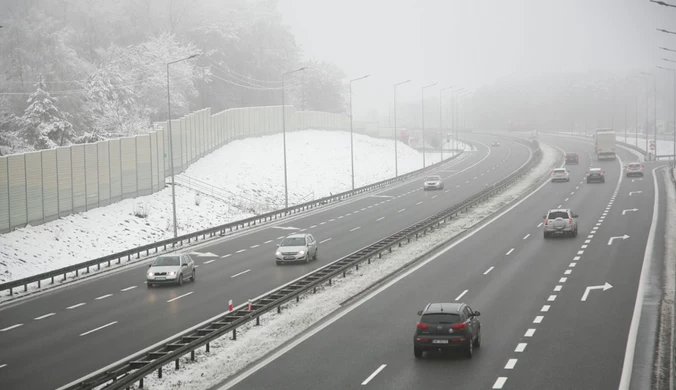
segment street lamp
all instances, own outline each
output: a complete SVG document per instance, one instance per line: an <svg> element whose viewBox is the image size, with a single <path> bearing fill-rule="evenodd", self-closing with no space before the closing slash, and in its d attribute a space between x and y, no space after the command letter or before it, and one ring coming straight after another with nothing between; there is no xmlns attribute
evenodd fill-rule
<svg viewBox="0 0 676 390"><path fill-rule="evenodd" d="M397 134L396 113L396 107L397 109L396 100L397 94L396 94L398 86L407 83L411 81L410 78L409 80L403 81L394 85L394 129L395 163L395 177L398 177L398 168L397 145Z"/></svg>
<svg viewBox="0 0 676 390"><path fill-rule="evenodd" d="M676 32L669 31L669 30L662 29L658 29L656 30L664 33L675 34L676 34Z"/></svg>
<svg viewBox="0 0 676 390"><path fill-rule="evenodd" d="M200 54L193 54L191 56L167 63L166 65L167 69L167 86L168 108L168 131L170 155L170 164L172 188L172 200L173 222L173 226L174 238L178 237L177 236L177 223L176 208L175 191L174 168L173 143L172 130L171 124L172 120L171 115L170 90L170 85L169 66L173 64L191 59L196 57Z"/></svg>
<svg viewBox="0 0 676 390"><path fill-rule="evenodd" d="M641 72L642 76L643 75L653 76L654 86L654 135L655 153L655 157L657 154L657 142L656 144L657 138L657 102L656 81L656 77L654 74L645 72ZM648 136L646 133L646 152L648 152Z"/></svg>
<svg viewBox="0 0 676 390"><path fill-rule="evenodd" d="M436 81L435 83L430 84L421 88L422 100L422 145L423 153L422 151L423 157L423 167L424 169L426 165L425 152L425 120L424 90L427 88L429 88L437 85Z"/></svg>
<svg viewBox="0 0 676 390"><path fill-rule="evenodd" d="M453 111L453 126L455 133L455 149L457 150L459 147L459 134L458 127L460 123L458 119L459 113L459 108L458 99L460 96L460 94L466 92L463 87L453 91L452 105Z"/></svg>
<svg viewBox="0 0 676 390"><path fill-rule="evenodd" d="M663 50L672 52L676 52L676 50L663 47L658 47Z"/></svg>
<svg viewBox="0 0 676 390"><path fill-rule="evenodd" d="M676 61L664 58L663 59L663 60L669 62L676 63Z"/></svg>
<svg viewBox="0 0 676 390"><path fill-rule="evenodd" d="M673 74L673 80L674 92L673 97L674 109L673 116L674 114L673 123L673 158L675 168L676 166L676 69L672 68L669 68L658 66L658 68L671 71Z"/></svg>
<svg viewBox="0 0 676 390"><path fill-rule="evenodd" d="M370 76L370 74L354 79L350 80L349 92L350 118L350 130L351 152L351 169L352 189L354 190L355 187L354 182L354 165L353 142L353 122L352 99L352 82L364 79Z"/></svg>
<svg viewBox="0 0 676 390"><path fill-rule="evenodd" d="M439 102L440 104L440 157L440 161L443 161L443 128L442 124L443 114L442 93L445 90L451 89L455 86L448 86L450 87L441 88L439 92L440 96Z"/></svg>
<svg viewBox="0 0 676 390"><path fill-rule="evenodd" d="M298 69L284 73L282 75L282 105L283 127L283 144L284 166L284 175L285 197L285 208L288 208L288 193L287 170L286 142L285 112L285 97L284 76L304 70L308 67L303 67Z"/></svg>

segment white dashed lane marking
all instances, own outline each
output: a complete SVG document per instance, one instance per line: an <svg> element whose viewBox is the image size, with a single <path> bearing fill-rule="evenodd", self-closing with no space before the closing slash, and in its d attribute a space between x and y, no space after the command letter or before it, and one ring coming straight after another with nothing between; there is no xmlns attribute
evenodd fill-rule
<svg viewBox="0 0 676 390"><path fill-rule="evenodd" d="M492 271L494 268L494 266L491 266L488 270L484 272L484 276L485 275Z"/></svg>
<svg viewBox="0 0 676 390"><path fill-rule="evenodd" d="M515 349L515 352L521 352L525 351L525 349L527 345L527 343L519 343Z"/></svg>
<svg viewBox="0 0 676 390"><path fill-rule="evenodd" d="M269 241L265 241L264 244L268 244L272 242L274 240L267 240ZM324 221L323 223L325 223Z"/></svg>
<svg viewBox="0 0 676 390"><path fill-rule="evenodd" d="M80 334L80 336L84 336L92 333L105 328L113 325L117 323L117 321L114 321L110 323L94 329Z"/></svg>
<svg viewBox="0 0 676 390"><path fill-rule="evenodd" d="M133 289L137 287L138 286L131 286L120 290L121 292L125 292Z"/></svg>
<svg viewBox="0 0 676 390"><path fill-rule="evenodd" d="M469 290L464 290L455 300L457 301L461 299L468 291Z"/></svg>
<svg viewBox="0 0 676 390"><path fill-rule="evenodd" d="M246 270L231 276L231 278L234 278L242 275L247 273L251 271L251 269L248 269Z"/></svg>
<svg viewBox="0 0 676 390"><path fill-rule="evenodd" d="M360 227L356 227L351 229L350 228L350 232L356 231L356 230L360 229Z"/></svg>
<svg viewBox="0 0 676 390"><path fill-rule="evenodd" d="M525 334L524 337L532 337L534 334L536 330L537 329L528 329Z"/></svg>
<svg viewBox="0 0 676 390"><path fill-rule="evenodd" d="M171 299L166 302L169 303L177 300L190 295L194 293L192 292L188 292L188 293L181 295L177 297Z"/></svg>
<svg viewBox="0 0 676 390"><path fill-rule="evenodd" d="M0 332L4 332L20 327L24 325L22 324L18 324L3 328L5 329L0 329Z"/></svg>
<svg viewBox="0 0 676 390"><path fill-rule="evenodd" d="M400 210L397 212L400 213L406 210L405 208Z"/></svg>
<svg viewBox="0 0 676 390"><path fill-rule="evenodd" d="M81 303L77 304L70 306L65 309L69 310L74 309L78 307L80 307L86 304L87 303Z"/></svg>
<svg viewBox="0 0 676 390"><path fill-rule="evenodd" d="M236 251L236 253L241 253L246 251L246 249L243 249Z"/></svg>
<svg viewBox="0 0 676 390"><path fill-rule="evenodd" d="M506 254L506 255L510 255L514 250L514 248L511 248Z"/></svg>
<svg viewBox="0 0 676 390"><path fill-rule="evenodd" d="M250 246L250 249L252 249L256 248L260 246L261 245L258 244Z"/></svg>
<svg viewBox="0 0 676 390"><path fill-rule="evenodd" d="M545 316L536 316L534 320L533 319L533 323L541 323L544 317Z"/></svg>
<svg viewBox="0 0 676 390"><path fill-rule="evenodd" d="M381 217L379 218L375 221L380 221L384 219L385 219L385 217Z"/></svg>
<svg viewBox="0 0 676 390"><path fill-rule="evenodd" d="M507 377L498 377L492 388L493 389L502 389L507 379Z"/></svg>
<svg viewBox="0 0 676 390"><path fill-rule="evenodd" d="M527 239L530 235L531 234L527 234L527 235L523 237L523 240Z"/></svg>
<svg viewBox="0 0 676 390"><path fill-rule="evenodd" d="M541 312L548 312L551 306L549 305L543 305L542 309L541 307Z"/></svg>
<svg viewBox="0 0 676 390"><path fill-rule="evenodd" d="M319 242L321 244L329 241L333 238L328 238Z"/></svg>
<svg viewBox="0 0 676 390"><path fill-rule="evenodd" d="M211 260L204 262L204 264L209 264L214 262L216 260Z"/></svg>
<svg viewBox="0 0 676 390"><path fill-rule="evenodd" d="M514 368L518 360L519 359L509 359L506 365L505 365L504 369L508 369L510 370Z"/></svg>
<svg viewBox="0 0 676 390"><path fill-rule="evenodd" d="M55 315L57 313L50 313L48 314L47 314L34 318L34 320L41 320Z"/></svg>
<svg viewBox="0 0 676 390"><path fill-rule="evenodd" d="M108 294L95 298L97 300L101 300L109 297L113 295L114 294Z"/></svg>

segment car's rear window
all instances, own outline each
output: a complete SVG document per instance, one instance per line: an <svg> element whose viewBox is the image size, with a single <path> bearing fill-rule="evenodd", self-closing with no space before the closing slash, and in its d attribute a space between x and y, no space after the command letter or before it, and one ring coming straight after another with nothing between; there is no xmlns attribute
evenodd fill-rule
<svg viewBox="0 0 676 390"><path fill-rule="evenodd" d="M640 168L640 164L635 163L631 163L630 165L629 163L629 167L634 168Z"/></svg>
<svg viewBox="0 0 676 390"><path fill-rule="evenodd" d="M590 173L601 173L601 169L595 168L597 169L590 169Z"/></svg>
<svg viewBox="0 0 676 390"><path fill-rule="evenodd" d="M427 324L449 324L462 322L461 321L460 315L456 313L433 313L429 314L424 314L422 317L421 322Z"/></svg>
<svg viewBox="0 0 676 390"><path fill-rule="evenodd" d="M288 237L284 239L284 240L281 244L281 246L285 246L287 247L294 246L302 246L306 245L306 242L305 237Z"/></svg>
<svg viewBox="0 0 676 390"><path fill-rule="evenodd" d="M548 218L548 219L565 218L563 219L569 218L568 213L566 212L560 211L556 211L558 212L550 212Z"/></svg>
<svg viewBox="0 0 676 390"><path fill-rule="evenodd" d="M564 169L555 169L554 172L559 173L564 173L567 171Z"/></svg>
<svg viewBox="0 0 676 390"><path fill-rule="evenodd" d="M577 154L567 154L567 157L577 157Z"/></svg>
<svg viewBox="0 0 676 390"><path fill-rule="evenodd" d="M440 179L440 177L438 176L431 176L427 178L427 181L439 181Z"/></svg>

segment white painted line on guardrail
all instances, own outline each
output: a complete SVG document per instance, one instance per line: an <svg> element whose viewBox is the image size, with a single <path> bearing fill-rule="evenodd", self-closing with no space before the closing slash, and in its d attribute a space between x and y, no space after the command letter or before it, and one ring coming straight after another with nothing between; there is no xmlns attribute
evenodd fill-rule
<svg viewBox="0 0 676 390"><path fill-rule="evenodd" d="M92 333L105 328L113 325L117 323L117 321L114 321L110 323L94 329L81 334L80 335L80 336L84 336Z"/></svg>
<svg viewBox="0 0 676 390"><path fill-rule="evenodd" d="M182 298L190 295L194 293L192 291L187 293L171 299L166 302L169 303Z"/></svg>

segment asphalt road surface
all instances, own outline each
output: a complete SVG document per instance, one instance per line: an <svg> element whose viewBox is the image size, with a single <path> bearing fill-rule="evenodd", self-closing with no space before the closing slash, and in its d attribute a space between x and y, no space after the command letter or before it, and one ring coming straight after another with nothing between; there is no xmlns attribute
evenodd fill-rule
<svg viewBox="0 0 676 390"><path fill-rule="evenodd" d="M468 140L476 141L477 151L450 162L437 170L445 179L445 190L422 192L422 177L364 196L294 218L258 228L236 236L210 242L196 250L197 281L178 287L171 286L147 289L145 283L145 266L134 267L80 283L0 308L0 389L53 389L71 382L208 319L226 311L230 299L237 305L254 298L328 263L338 259L442 210L508 175L526 162L530 154L528 148L516 142L501 140L502 147L488 148L494 137L474 135ZM308 264L276 266L274 262L275 246L283 236L296 231L312 232L320 243L318 260Z"/></svg>
<svg viewBox="0 0 676 390"><path fill-rule="evenodd" d="M648 169L643 180L624 178L619 162L592 162L593 146L584 140L549 136L543 138L580 155L580 165L568 166L572 177L570 183L550 183L507 213L427 263L400 276L327 319L294 343L263 360L252 369L224 384L222 388L245 389L442 389L618 389L642 264L653 213L654 194L652 172ZM457 302L465 302L481 313L482 345L469 360L461 353L427 353L424 359L414 359L412 341L418 317L415 313L429 302ZM575 238L543 239L542 222L547 209L564 207L579 215L579 235ZM585 173L590 166L605 168L607 180L602 184L586 184ZM631 153L621 149L618 154L625 163L636 159ZM653 331L641 328L639 334Z"/></svg>

